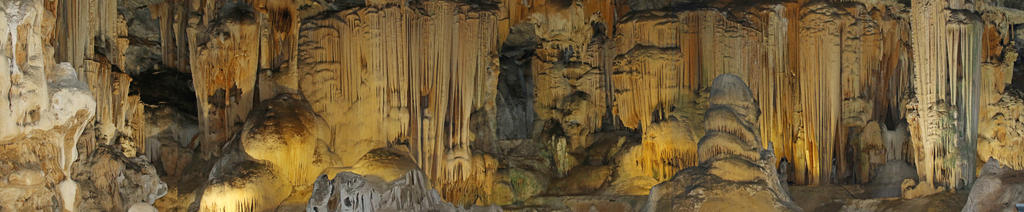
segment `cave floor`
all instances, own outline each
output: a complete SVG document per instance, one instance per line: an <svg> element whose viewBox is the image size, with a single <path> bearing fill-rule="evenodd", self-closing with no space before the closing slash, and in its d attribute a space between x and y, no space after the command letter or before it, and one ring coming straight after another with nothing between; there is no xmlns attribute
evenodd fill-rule
<svg viewBox="0 0 1024 212"><path fill-rule="evenodd" d="M790 186L789 191L793 201L806 211L933 211L937 212L946 211L961 211L967 199L967 190L954 193L944 192L920 198L906 200L898 198L898 193L894 196L886 197L882 195L891 195L891 191L884 191L882 187L858 185L823 185L819 186Z"/></svg>
<svg viewBox="0 0 1024 212"><path fill-rule="evenodd" d="M820 186L790 186L789 191L793 201L806 211L930 211L934 212L955 211L960 211L966 202L968 193L964 191L953 193L945 192L915 199L905 200L898 197L898 190L893 194L890 187L863 185L822 185ZM536 197L522 203L503 207L504 211L640 211L646 203L647 196L618 196L584 195L582 196L544 196Z"/></svg>

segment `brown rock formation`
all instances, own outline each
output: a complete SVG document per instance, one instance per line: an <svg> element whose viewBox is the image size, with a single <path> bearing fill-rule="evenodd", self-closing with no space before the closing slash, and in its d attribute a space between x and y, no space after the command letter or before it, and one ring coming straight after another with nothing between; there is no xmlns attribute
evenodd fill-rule
<svg viewBox="0 0 1024 212"><path fill-rule="evenodd" d="M417 5L373 4L318 16L305 20L300 31L299 63L303 84L298 87L318 114L326 119L335 136L329 145L342 156L342 164L351 164L369 150L407 141L409 154L423 168L426 175L438 185L451 184L470 176L471 162L470 146L477 136L470 129L471 115L476 112L492 111L497 72L495 27L497 22L494 10L446 1L435 1Z"/></svg>
<svg viewBox="0 0 1024 212"><path fill-rule="evenodd" d="M775 172L773 153L769 151L763 151L760 145L760 137L752 136L758 132L757 119L760 113L749 89L738 76L726 74L716 78L710 88L709 110L706 114L707 132L698 145L701 164L681 171L671 180L660 184L652 188L645 211L677 211L681 210L700 211L724 211L747 210L770 211L801 211L791 200Z"/></svg>
<svg viewBox="0 0 1024 212"><path fill-rule="evenodd" d="M940 2L923 0L912 2L911 22L914 51L917 111L910 114L911 131L918 173L923 183L930 183L951 188L958 188L970 184L975 176L975 165L976 157L973 148L976 145L981 74L981 38L983 25L976 14L972 12L975 5L961 1Z"/></svg>

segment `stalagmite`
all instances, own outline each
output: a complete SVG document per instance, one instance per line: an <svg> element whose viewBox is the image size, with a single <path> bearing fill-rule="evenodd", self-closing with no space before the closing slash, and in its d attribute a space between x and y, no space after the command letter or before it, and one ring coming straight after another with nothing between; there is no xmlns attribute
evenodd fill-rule
<svg viewBox="0 0 1024 212"><path fill-rule="evenodd" d="M330 134L325 122L314 113L311 106L297 95L291 94L282 94L263 102L250 113L245 122L238 145L230 145L222 157L217 160L202 191L200 199L200 209L204 211L262 211L275 209L291 195L294 187L311 185L324 169L339 166L337 156L328 150L326 143Z"/></svg>
<svg viewBox="0 0 1024 212"><path fill-rule="evenodd" d="M760 113L750 90L740 78L734 75L724 74L716 78L710 87L709 107L706 124L716 122L721 125L708 128L706 133L698 145L701 161L699 166L688 168L678 173L669 181L659 184L651 189L644 211L676 211L680 210L699 211L724 211L747 210L770 211L797 211L801 210L792 201L775 172L773 153L760 147L760 137L744 138L743 133L752 134L759 132L757 119ZM715 115L711 113L721 113L729 115Z"/></svg>

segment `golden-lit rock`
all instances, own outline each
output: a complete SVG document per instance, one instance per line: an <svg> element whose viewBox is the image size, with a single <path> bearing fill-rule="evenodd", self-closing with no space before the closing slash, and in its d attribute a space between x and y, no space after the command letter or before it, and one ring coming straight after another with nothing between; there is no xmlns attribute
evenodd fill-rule
<svg viewBox="0 0 1024 212"><path fill-rule="evenodd" d="M219 167L221 171L212 173L209 184L203 190L201 199L197 200L199 204L199 210L204 211L262 211L273 210L288 197L292 190L292 186L288 185L284 175L274 170L272 165L259 161L241 160L225 163Z"/></svg>
<svg viewBox="0 0 1024 212"><path fill-rule="evenodd" d="M913 147L916 165L921 184L930 183L937 187L960 188L969 185L975 177L976 154L974 148L976 144L978 131L978 120L981 74L981 36L984 25L976 14L969 12L975 9L974 5L961 1L944 2L928 0L916 0L911 3L911 20L913 47L916 96L916 110L908 114L911 128Z"/></svg>
<svg viewBox="0 0 1024 212"><path fill-rule="evenodd" d="M229 146L223 157L219 158L209 176L210 181L203 189L200 206L202 210L263 211L277 208L294 192L302 192L298 187L311 185L326 168L339 166L338 157L328 149L326 143L331 138L326 123L314 113L311 106L298 96L293 94L281 94L274 98L265 100L248 115L238 144Z"/></svg>
<svg viewBox="0 0 1024 212"><path fill-rule="evenodd" d="M1017 170L1024 169L1024 155L1020 151L1024 146L1024 102L1020 92L1007 92L998 103L988 105L988 110L989 114L982 114L986 122L982 122L979 133L979 138L977 146L978 159L996 159L1000 165L1007 166Z"/></svg>
<svg viewBox="0 0 1024 212"><path fill-rule="evenodd" d="M204 156L218 155L225 142L237 132L253 105L259 54L258 31L255 14L251 5L239 2L230 2L216 7L207 4L205 9L218 12L207 14L204 18L215 19L203 24L189 26L188 33L189 64L192 74L199 110L198 118L203 135L203 139L200 144Z"/></svg>
<svg viewBox="0 0 1024 212"><path fill-rule="evenodd" d="M431 1L412 4L373 4L330 13L303 20L299 36L299 48L300 92L310 103L317 114L324 118L335 136L327 145L340 156L342 164L351 165L368 151L402 142L412 158L424 171L425 175L439 187L469 178L473 169L470 147L475 139L485 135L474 135L470 123L472 114L482 111L493 111L498 69L497 64L496 11L484 5L475 6L447 1Z"/></svg>
<svg viewBox="0 0 1024 212"><path fill-rule="evenodd" d="M732 211L747 210L770 211L802 211L792 201L776 174L773 155L771 151L762 150L758 136L749 141L732 134L757 132L757 119L759 112L757 104L751 97L751 92L739 77L727 73L716 78L710 87L711 91L709 111L717 109L746 118L738 119L728 119L723 116L706 116L706 122L716 122L733 123L715 128L710 128L698 145L702 160L700 165L682 170L670 180L652 187L644 211ZM708 140L716 134L733 135L715 140ZM725 146L737 146L737 148L722 148ZM718 151L704 151L711 148ZM730 145L722 144L731 140ZM758 156L751 159L751 154Z"/></svg>

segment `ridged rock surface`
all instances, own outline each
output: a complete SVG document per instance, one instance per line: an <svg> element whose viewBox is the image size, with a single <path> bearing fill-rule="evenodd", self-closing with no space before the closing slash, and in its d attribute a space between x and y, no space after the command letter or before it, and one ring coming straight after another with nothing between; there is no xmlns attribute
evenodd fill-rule
<svg viewBox="0 0 1024 212"><path fill-rule="evenodd" d="M700 165L682 170L669 181L654 186L651 190L645 211L726 211L745 210L768 211L802 211L791 200L775 171L773 153L760 148L760 138L755 136L758 128L757 119L760 113L749 89L740 77L727 74L716 78L710 87L709 109L706 115L707 132L698 145L698 154L701 160Z"/></svg>
<svg viewBox="0 0 1024 212"><path fill-rule="evenodd" d="M497 75L496 35L495 28L497 23L495 11L448 1L433 1L415 5L395 4L374 4L325 14L304 20L299 39L299 69L302 83L298 89L309 101L316 113L324 118L335 136L328 146L340 155L342 164L351 164L371 149L388 146L398 141L407 142L410 155L436 185L452 184L469 177L472 165L470 147L477 136L470 128L471 119L493 116L494 98Z"/></svg>
<svg viewBox="0 0 1024 212"><path fill-rule="evenodd" d="M202 193L198 208L202 210L225 211L262 211L275 209L300 186L310 185L322 171L329 167L335 167L338 163L338 157L326 148L326 142L329 138L329 131L324 121L315 114L310 106L295 95L283 94L265 101L249 114L239 142L225 151L226 155L218 159L210 174Z"/></svg>
<svg viewBox="0 0 1024 212"><path fill-rule="evenodd" d="M339 173L331 180L325 175L319 177L313 185L313 194L306 208L307 211L468 211L444 201L436 191L430 188L429 182L420 170L411 170L396 179L387 181L380 179L348 172ZM496 208L474 208L470 211L502 211Z"/></svg>

